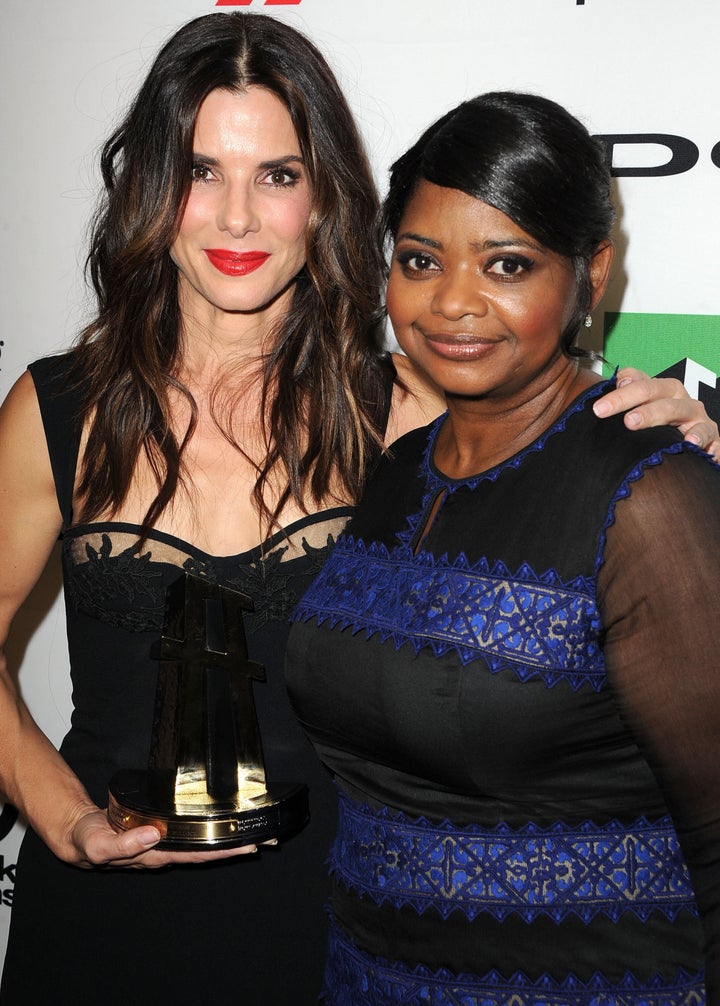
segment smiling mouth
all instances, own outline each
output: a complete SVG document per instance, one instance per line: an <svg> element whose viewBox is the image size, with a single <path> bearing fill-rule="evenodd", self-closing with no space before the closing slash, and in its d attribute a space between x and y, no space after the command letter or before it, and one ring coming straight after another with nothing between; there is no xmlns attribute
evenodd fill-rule
<svg viewBox="0 0 720 1006"><path fill-rule="evenodd" d="M219 271L226 275L233 276L244 276L254 271L264 264L270 256L270 253L259 251L253 251L242 253L235 252L225 249L203 249L206 255L213 266Z"/></svg>
<svg viewBox="0 0 720 1006"><path fill-rule="evenodd" d="M430 349L438 355L448 359L466 360L479 359L491 352L498 346L501 340L492 340L466 334L453 335L431 335L425 334L424 337Z"/></svg>

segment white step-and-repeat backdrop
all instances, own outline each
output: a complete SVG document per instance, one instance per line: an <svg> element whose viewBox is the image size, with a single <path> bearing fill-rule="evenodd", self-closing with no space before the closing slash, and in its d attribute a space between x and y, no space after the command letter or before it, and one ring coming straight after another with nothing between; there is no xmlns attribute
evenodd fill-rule
<svg viewBox="0 0 720 1006"><path fill-rule="evenodd" d="M0 193L1 273L0 392L3 396L31 359L64 348L91 311L82 278L86 231L99 188L96 163L99 146L131 98L157 48L181 23L203 13L237 8L278 17L307 32L321 47L340 76L368 142L381 189L388 166L427 123L462 99L489 89L528 89L564 103L612 147L620 212L616 238L621 254L610 290L592 328L595 349L603 349L610 365L621 362L680 376L717 416L720 411L720 393L715 387L720 367L720 80L717 69L720 8L715 0L288 0L246 0L236 3L199 0L3 0L0 16L1 137L6 156ZM68 728L71 702L57 564L48 570L16 621L9 656L31 710L55 743ZM23 830L12 807L0 804L0 958L11 910L17 850Z"/></svg>

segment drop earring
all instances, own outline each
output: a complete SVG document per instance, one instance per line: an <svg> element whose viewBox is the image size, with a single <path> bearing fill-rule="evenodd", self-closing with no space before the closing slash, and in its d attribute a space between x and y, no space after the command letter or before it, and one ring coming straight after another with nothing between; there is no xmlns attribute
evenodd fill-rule
<svg viewBox="0 0 720 1006"><path fill-rule="evenodd" d="M589 313L585 315L584 324L586 328L590 328L592 325L592 317L590 313Z"/></svg>

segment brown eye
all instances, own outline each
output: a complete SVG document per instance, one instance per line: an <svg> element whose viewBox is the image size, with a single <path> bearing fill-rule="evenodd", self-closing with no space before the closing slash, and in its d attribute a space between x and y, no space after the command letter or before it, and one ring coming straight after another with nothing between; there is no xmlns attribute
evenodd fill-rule
<svg viewBox="0 0 720 1006"><path fill-rule="evenodd" d="M194 164L191 171L191 177L193 181L207 181L211 176L211 172L209 166L204 164Z"/></svg>
<svg viewBox="0 0 720 1006"><path fill-rule="evenodd" d="M296 184L300 179L300 173L288 167L278 167L269 172L265 180L271 185L279 188L286 187L290 187Z"/></svg>
<svg viewBox="0 0 720 1006"><path fill-rule="evenodd" d="M500 277L515 278L531 270L534 264L531 260L523 256L514 256L503 256L492 261L489 265L487 271L492 274Z"/></svg>
<svg viewBox="0 0 720 1006"><path fill-rule="evenodd" d="M416 273L419 274L435 271L439 268L438 264L434 257L425 252L408 250L400 253L396 256L398 261L406 274Z"/></svg>

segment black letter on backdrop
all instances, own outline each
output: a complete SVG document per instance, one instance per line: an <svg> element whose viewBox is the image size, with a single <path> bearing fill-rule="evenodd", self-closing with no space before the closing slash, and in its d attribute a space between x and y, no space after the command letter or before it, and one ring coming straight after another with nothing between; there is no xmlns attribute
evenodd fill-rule
<svg viewBox="0 0 720 1006"><path fill-rule="evenodd" d="M12 829L18 818L18 811L13 805L6 803L2 808L0 815L0 839L4 839Z"/></svg>
<svg viewBox="0 0 720 1006"><path fill-rule="evenodd" d="M595 137L603 142L606 147L611 166L615 145L654 144L665 146L670 152L670 160L657 166L633 167L611 167L612 175L618 177L656 177L683 173L694 167L700 157L698 147L691 141L683 137L667 134L643 133L639 134L599 134Z"/></svg>

